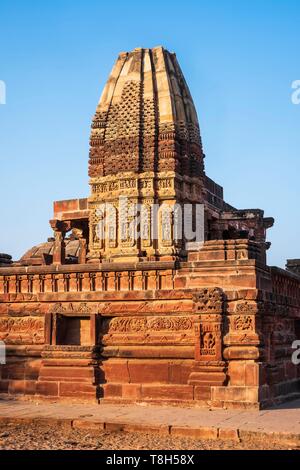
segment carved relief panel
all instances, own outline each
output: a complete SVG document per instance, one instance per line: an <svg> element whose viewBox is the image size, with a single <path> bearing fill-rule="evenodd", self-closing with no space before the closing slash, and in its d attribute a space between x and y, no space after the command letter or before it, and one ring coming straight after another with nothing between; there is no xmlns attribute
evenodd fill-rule
<svg viewBox="0 0 300 470"><path fill-rule="evenodd" d="M194 340L193 328L194 320L192 316L144 316L142 317L118 317L102 319L102 327L98 342L105 345L150 344L155 345L164 344L193 344Z"/></svg>
<svg viewBox="0 0 300 470"><path fill-rule="evenodd" d="M217 288L213 288L211 289L203 289L194 294L194 311L198 314L195 320L195 334L196 338L195 347L195 360L200 361L222 361L222 345L223 307L224 299L222 290Z"/></svg>

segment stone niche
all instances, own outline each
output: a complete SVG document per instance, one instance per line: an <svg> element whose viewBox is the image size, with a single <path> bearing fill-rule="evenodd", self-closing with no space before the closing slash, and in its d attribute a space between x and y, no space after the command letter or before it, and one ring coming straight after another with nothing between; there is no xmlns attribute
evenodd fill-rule
<svg viewBox="0 0 300 470"><path fill-rule="evenodd" d="M90 325L90 317L80 317L76 316L60 315L57 320L59 327L57 328L56 339L56 345L70 345L87 346L91 344Z"/></svg>
<svg viewBox="0 0 300 470"><path fill-rule="evenodd" d="M55 303L46 315L45 328L46 344L57 346L92 346L96 344L97 314L92 308L85 303Z"/></svg>
<svg viewBox="0 0 300 470"><path fill-rule="evenodd" d="M36 387L36 394L40 396L50 396L77 399L96 399L98 395L99 371L99 362L94 355L98 353L95 349L97 329L97 308L84 302L57 302L51 306L45 317L45 345L42 352L42 360Z"/></svg>

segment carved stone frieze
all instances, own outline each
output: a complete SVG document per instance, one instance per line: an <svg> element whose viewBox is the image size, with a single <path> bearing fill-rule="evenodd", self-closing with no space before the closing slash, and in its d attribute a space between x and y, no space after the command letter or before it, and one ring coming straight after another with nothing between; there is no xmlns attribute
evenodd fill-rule
<svg viewBox="0 0 300 470"><path fill-rule="evenodd" d="M206 288L198 291L194 293L193 297L195 308L195 312L200 314L204 313L205 314L209 313L214 314L221 314L223 311L223 307L224 295L221 289L217 288Z"/></svg>
<svg viewBox="0 0 300 470"><path fill-rule="evenodd" d="M0 318L0 340L4 341L7 344L44 344L44 319L35 317L24 317L20 318L12 317Z"/></svg>
<svg viewBox="0 0 300 470"><path fill-rule="evenodd" d="M102 329L99 342L105 345L112 344L142 344L146 343L151 344L193 344L194 333L193 330L193 317L156 316L158 317L133 317L105 319L102 320Z"/></svg>
<svg viewBox="0 0 300 470"><path fill-rule="evenodd" d="M97 313L98 309L98 304L89 304L85 302L65 302L67 303L62 302L58 302L56 303L51 305L49 309L49 313L57 314L84 315L94 314Z"/></svg>
<svg viewBox="0 0 300 470"><path fill-rule="evenodd" d="M234 316L233 321L233 326L234 330L241 331L254 330L254 320L253 316L249 315L237 315L239 316Z"/></svg>

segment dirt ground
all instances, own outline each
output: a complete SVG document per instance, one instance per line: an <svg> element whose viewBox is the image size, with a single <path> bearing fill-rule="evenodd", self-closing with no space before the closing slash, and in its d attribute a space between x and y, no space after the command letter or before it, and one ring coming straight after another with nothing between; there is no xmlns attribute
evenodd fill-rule
<svg viewBox="0 0 300 470"><path fill-rule="evenodd" d="M133 450L223 450L256 449L265 450L294 449L296 448L280 444L280 442L260 442L254 441L244 442L213 440L196 440L188 438L179 438L149 433L105 432L107 431L96 432L37 424L0 424L0 450Z"/></svg>

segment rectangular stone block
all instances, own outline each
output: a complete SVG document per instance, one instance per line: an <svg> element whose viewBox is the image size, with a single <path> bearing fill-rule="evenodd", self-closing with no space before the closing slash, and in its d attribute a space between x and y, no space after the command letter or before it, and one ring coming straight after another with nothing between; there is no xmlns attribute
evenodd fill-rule
<svg viewBox="0 0 300 470"><path fill-rule="evenodd" d="M36 392L36 387L37 381L35 380L25 380L25 394L32 395L34 395Z"/></svg>
<svg viewBox="0 0 300 470"><path fill-rule="evenodd" d="M104 398L121 398L122 396L122 385L120 384L107 383L109 384L104 384L102 388L103 388L103 394Z"/></svg>
<svg viewBox="0 0 300 470"><path fill-rule="evenodd" d="M93 381L95 376L93 368L61 367L43 367L40 374L40 379L49 380L56 380L58 381L62 379L65 381L70 381L68 380L75 381Z"/></svg>
<svg viewBox="0 0 300 470"><path fill-rule="evenodd" d="M96 387L90 384L88 384L76 382L68 383L70 382L60 382L59 385L59 395L62 397L73 397L78 398L82 396L89 395L96 398Z"/></svg>
<svg viewBox="0 0 300 470"><path fill-rule="evenodd" d="M122 397L125 399L139 400L141 397L141 385L139 384L123 384L122 387Z"/></svg>
<svg viewBox="0 0 300 470"><path fill-rule="evenodd" d="M174 282L174 288L176 289L185 288L187 283L187 278L185 277L175 277Z"/></svg>
<svg viewBox="0 0 300 470"><path fill-rule="evenodd" d="M193 400L193 386L183 385L142 385L142 398L146 399L161 400L159 399L175 401L180 400Z"/></svg>
<svg viewBox="0 0 300 470"><path fill-rule="evenodd" d="M8 392L11 394L24 394L25 392L25 381L23 380L10 380L9 383L9 387Z"/></svg>
<svg viewBox="0 0 300 470"><path fill-rule="evenodd" d="M228 386L224 387L212 387L212 401L218 401L249 402L254 403L258 402L258 387L250 387L244 386L246 387L234 386Z"/></svg>
<svg viewBox="0 0 300 470"><path fill-rule="evenodd" d="M169 366L167 362L157 361L148 361L146 362L136 361L128 361L128 366L129 372L130 382L135 383L167 383L169 378Z"/></svg>
<svg viewBox="0 0 300 470"><path fill-rule="evenodd" d="M194 389L194 399L197 400L211 400L211 386L209 385L207 386L195 386Z"/></svg>
<svg viewBox="0 0 300 470"><path fill-rule="evenodd" d="M259 384L259 364L255 363L246 363L245 366L245 382L246 386L258 386Z"/></svg>
<svg viewBox="0 0 300 470"><path fill-rule="evenodd" d="M153 433L161 435L169 435L169 426L167 425L161 425L155 426L140 424L125 424L123 428L124 432L136 432L149 433Z"/></svg>
<svg viewBox="0 0 300 470"><path fill-rule="evenodd" d="M202 427L196 428L173 426L171 428L171 435L177 437L186 437L194 439L202 439L204 440L211 439L213 440L218 438L218 430L217 428L209 427Z"/></svg>
<svg viewBox="0 0 300 470"><path fill-rule="evenodd" d="M103 367L105 381L110 382L114 382L129 383L130 379L129 380L128 362L127 360L119 361L109 360L105 362L104 362L102 367Z"/></svg>
<svg viewBox="0 0 300 470"><path fill-rule="evenodd" d="M230 380L230 385L235 386L259 386L259 364L249 361L229 361L228 373Z"/></svg>
<svg viewBox="0 0 300 470"><path fill-rule="evenodd" d="M228 367L228 376L229 374L230 385L235 386L245 386L246 384L245 365L245 361L230 361Z"/></svg>
<svg viewBox="0 0 300 470"><path fill-rule="evenodd" d="M237 429L221 428L219 430L218 438L222 440L228 440L239 441L238 429L237 431Z"/></svg>
<svg viewBox="0 0 300 470"><path fill-rule="evenodd" d="M37 382L36 387L36 393L40 395L51 396L58 396L58 383L56 382L48 382L44 381L46 382Z"/></svg>
<svg viewBox="0 0 300 470"><path fill-rule="evenodd" d="M75 429L77 429L89 431L100 431L104 430L104 422L92 421L90 420L76 419L72 421L72 427Z"/></svg>
<svg viewBox="0 0 300 470"><path fill-rule="evenodd" d="M186 361L176 362L170 362L169 365L169 383L180 384L187 384L193 365L193 361L192 361L184 360Z"/></svg>
<svg viewBox="0 0 300 470"><path fill-rule="evenodd" d="M225 251L220 249L221 250L211 250L207 251L205 250L201 250L198 252L197 261L215 261L220 260L224 261L225 259Z"/></svg>

